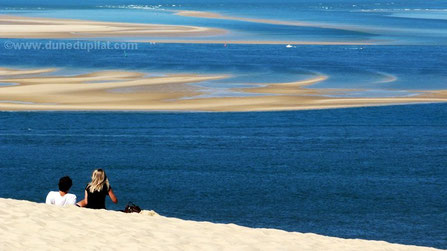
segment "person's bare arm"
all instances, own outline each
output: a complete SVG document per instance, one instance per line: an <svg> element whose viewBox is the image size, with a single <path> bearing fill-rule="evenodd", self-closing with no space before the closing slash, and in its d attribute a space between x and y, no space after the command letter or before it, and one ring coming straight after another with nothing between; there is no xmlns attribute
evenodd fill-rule
<svg viewBox="0 0 447 251"><path fill-rule="evenodd" d="M109 194L110 199L111 197L112 202L116 204L117 202L118 204L118 200L114 193L112 189L110 189L108 194Z"/></svg>
<svg viewBox="0 0 447 251"><path fill-rule="evenodd" d="M81 207L85 207L88 203L88 194L86 190L85 193L85 198L77 203L77 205Z"/></svg>

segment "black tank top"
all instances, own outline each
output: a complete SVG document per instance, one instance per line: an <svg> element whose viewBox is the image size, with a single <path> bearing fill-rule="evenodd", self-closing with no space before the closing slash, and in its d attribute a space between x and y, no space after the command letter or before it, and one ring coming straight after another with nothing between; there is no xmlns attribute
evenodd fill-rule
<svg viewBox="0 0 447 251"><path fill-rule="evenodd" d="M105 204L105 199L109 192L111 188L110 185L108 189L107 188L107 187L104 183L102 190L91 193L89 189L89 184L85 189L86 191L88 196L87 199L88 204L86 206L87 208L96 209L106 209Z"/></svg>

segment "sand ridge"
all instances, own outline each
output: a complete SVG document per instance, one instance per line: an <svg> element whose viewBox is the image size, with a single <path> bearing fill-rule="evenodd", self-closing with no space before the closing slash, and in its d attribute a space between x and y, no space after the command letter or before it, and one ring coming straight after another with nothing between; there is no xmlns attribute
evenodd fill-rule
<svg viewBox="0 0 447 251"><path fill-rule="evenodd" d="M331 237L308 233L288 232L280 230L260 228L256 229L230 224L218 224L207 222L190 221L150 214L126 214L121 212L80 208L74 206L65 208L39 203L0 198L0 220L2 224L0 228L0 250L93 250L239 250L272 250L325 251L330 250L357 251L361 250L368 251L410 251L437 250L433 248L394 244L381 241L372 241L356 239L346 239Z"/></svg>

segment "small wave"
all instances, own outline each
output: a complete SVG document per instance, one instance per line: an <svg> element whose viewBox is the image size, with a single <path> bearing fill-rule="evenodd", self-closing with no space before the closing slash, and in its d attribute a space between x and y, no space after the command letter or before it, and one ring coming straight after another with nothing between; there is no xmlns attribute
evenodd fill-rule
<svg viewBox="0 0 447 251"><path fill-rule="evenodd" d="M0 7L1 10L44 10L47 8L39 7L4 7L2 8Z"/></svg>
<svg viewBox="0 0 447 251"><path fill-rule="evenodd" d="M103 5L99 6L95 6L98 8L111 9L134 9L151 10L165 10L161 7L163 7L163 5Z"/></svg>
<svg viewBox="0 0 447 251"><path fill-rule="evenodd" d="M412 9L408 8L400 9L392 9L379 8L375 9L362 9L358 11L363 12L447 12L447 9L424 9L418 8Z"/></svg>

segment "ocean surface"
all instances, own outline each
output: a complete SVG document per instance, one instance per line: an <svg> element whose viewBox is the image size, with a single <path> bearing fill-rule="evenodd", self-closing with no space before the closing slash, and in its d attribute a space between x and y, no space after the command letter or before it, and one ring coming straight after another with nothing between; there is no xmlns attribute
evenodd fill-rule
<svg viewBox="0 0 447 251"><path fill-rule="evenodd" d="M447 216L447 105L441 104L416 105L289 112L221 113L145 113L123 112L0 112L0 196L43 202L48 191L57 189L57 183L60 176L69 175L75 181L71 191L83 199L83 190L95 168L104 168L119 199L118 206L108 202L108 209L123 209L129 200L146 209L152 209L163 215L193 220L232 223L253 227L265 227L343 237L382 240L391 242L447 248L446 224Z"/></svg>

